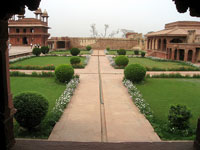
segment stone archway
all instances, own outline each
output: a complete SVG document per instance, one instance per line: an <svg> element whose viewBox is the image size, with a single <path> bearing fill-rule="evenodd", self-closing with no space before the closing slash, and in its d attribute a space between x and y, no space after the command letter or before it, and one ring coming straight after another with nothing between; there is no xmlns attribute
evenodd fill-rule
<svg viewBox="0 0 200 150"><path fill-rule="evenodd" d="M184 61L185 53L183 49L180 49L179 52L179 60Z"/></svg>
<svg viewBox="0 0 200 150"><path fill-rule="evenodd" d="M23 37L22 42L23 45L27 45L28 43L27 37Z"/></svg>
<svg viewBox="0 0 200 150"><path fill-rule="evenodd" d="M188 56L187 61L188 61L192 62L193 52L194 51L190 50L188 52Z"/></svg>
<svg viewBox="0 0 200 150"><path fill-rule="evenodd" d="M57 48L60 49L66 49L66 42L64 41L57 41Z"/></svg>
<svg viewBox="0 0 200 150"><path fill-rule="evenodd" d="M163 49L162 50L166 51L167 44L167 40L165 38L163 41Z"/></svg>
<svg viewBox="0 0 200 150"><path fill-rule="evenodd" d="M159 39L158 42L158 50L162 49L161 48L161 39Z"/></svg>

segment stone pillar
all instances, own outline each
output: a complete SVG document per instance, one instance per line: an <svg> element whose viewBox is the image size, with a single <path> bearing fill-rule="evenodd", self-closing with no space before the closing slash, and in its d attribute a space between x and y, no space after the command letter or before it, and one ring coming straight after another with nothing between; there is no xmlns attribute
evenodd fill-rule
<svg viewBox="0 0 200 150"><path fill-rule="evenodd" d="M165 39L161 38L161 51L165 50L164 49L164 44L163 40Z"/></svg>
<svg viewBox="0 0 200 150"><path fill-rule="evenodd" d="M171 60L174 60L175 53L175 49L173 48L172 47L171 54Z"/></svg>
<svg viewBox="0 0 200 150"><path fill-rule="evenodd" d="M194 142L194 146L195 150L199 150L200 148L200 117L198 120L196 133L196 137Z"/></svg>
<svg viewBox="0 0 200 150"><path fill-rule="evenodd" d="M0 73L0 93L1 91L0 98L0 127L1 139L0 137L1 143L5 144L1 146L0 145L1 149L7 149L11 147L15 143L13 131L13 117L15 110L13 106L12 99L12 97L10 89L9 68L9 60L7 44L8 36L8 21L6 20L0 20Z"/></svg>
<svg viewBox="0 0 200 150"><path fill-rule="evenodd" d="M188 61L188 50L185 49L184 53L185 51L184 56L184 61Z"/></svg>
<svg viewBox="0 0 200 150"><path fill-rule="evenodd" d="M192 55L192 63L195 63L196 59L196 50L194 48Z"/></svg>

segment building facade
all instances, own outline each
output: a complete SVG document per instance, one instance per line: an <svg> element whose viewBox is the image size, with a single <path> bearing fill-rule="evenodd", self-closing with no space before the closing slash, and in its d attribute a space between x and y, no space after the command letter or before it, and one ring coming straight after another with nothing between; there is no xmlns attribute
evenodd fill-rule
<svg viewBox="0 0 200 150"><path fill-rule="evenodd" d="M147 54L150 56L158 57L172 60L189 61L193 63L197 63L200 62L200 22L192 21L180 21L171 23L165 25L165 29L157 32L152 32L147 34L146 37L146 46Z"/></svg>
<svg viewBox="0 0 200 150"><path fill-rule="evenodd" d="M35 18L25 18L25 16L23 15L18 15L18 19L16 19L16 16L13 16L13 17L9 19L9 43L14 46L28 46L36 44L38 44L41 46L43 46L47 44L47 40L50 35L48 32L49 27L48 26L48 14L46 11L46 10L42 13L41 9L39 9L35 11Z"/></svg>

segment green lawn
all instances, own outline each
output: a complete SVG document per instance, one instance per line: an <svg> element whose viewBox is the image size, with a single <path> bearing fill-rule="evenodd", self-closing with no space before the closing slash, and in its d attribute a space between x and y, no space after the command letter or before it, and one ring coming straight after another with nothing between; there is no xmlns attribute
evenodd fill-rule
<svg viewBox="0 0 200 150"><path fill-rule="evenodd" d="M195 68L189 65L185 64L184 64L180 62L176 62L164 61L158 61L147 58L141 58L131 57L133 58L129 58L129 64L133 64L137 63L143 65L144 67L153 68L170 69L168 68L173 69L182 67L189 68Z"/></svg>
<svg viewBox="0 0 200 150"><path fill-rule="evenodd" d="M55 81L55 78L46 78L28 77L11 77L11 91L14 97L17 93L18 94L25 91L31 91L38 92L42 94L48 99L49 105L49 111L54 107L55 101L63 92L65 90L66 86L65 84L62 84Z"/></svg>
<svg viewBox="0 0 200 150"><path fill-rule="evenodd" d="M61 84L55 81L55 78L45 78L27 77L11 77L11 89L13 96L13 97L18 94L25 91L31 91L38 92L45 96L47 99L49 103L49 108L48 113L43 122L42 122L38 128L31 132L21 129L17 122L14 119L14 131L15 137L32 138L48 138L48 137L51 132L52 128L53 127L46 123L45 119L49 118L48 117L49 112L51 111L55 104L56 99L58 99L66 88L66 86L65 84Z"/></svg>
<svg viewBox="0 0 200 150"><path fill-rule="evenodd" d="M58 50L56 51L51 51L50 54L59 54L62 55L60 54L64 55L62 54L67 55L71 55L70 50ZM81 50L80 53L80 55L88 54L86 55L90 54L90 51L85 50Z"/></svg>
<svg viewBox="0 0 200 150"><path fill-rule="evenodd" d="M144 98L150 105L152 109L157 120L161 121L162 122L166 122L167 120L168 112L171 105L178 104L183 104L187 106L191 111L193 116L191 120L191 124L193 128L196 128L197 122L197 120L200 115L200 91L199 93L200 85L200 79L147 79L144 84L140 84L136 86L141 92Z"/></svg>
<svg viewBox="0 0 200 150"><path fill-rule="evenodd" d="M61 64L70 64L70 58L72 57L56 56L43 56L39 57L35 57L28 59L27 59L20 61L17 62L12 64L13 65L23 65L21 66L25 65L23 66L30 65L34 65L43 66L50 65L54 64L52 65L57 66ZM86 58L84 57L79 57L81 58L81 62L83 63Z"/></svg>

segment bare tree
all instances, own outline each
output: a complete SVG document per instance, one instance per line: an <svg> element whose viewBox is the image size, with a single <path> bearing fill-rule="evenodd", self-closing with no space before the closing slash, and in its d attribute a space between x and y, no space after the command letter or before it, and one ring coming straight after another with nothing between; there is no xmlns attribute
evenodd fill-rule
<svg viewBox="0 0 200 150"><path fill-rule="evenodd" d="M112 31L109 35L108 37L112 38L116 35L119 34L120 29L116 30L118 31Z"/></svg>
<svg viewBox="0 0 200 150"><path fill-rule="evenodd" d="M89 27L91 27L90 33L91 32L93 37L97 37L98 35L98 33L96 29L96 24L93 24Z"/></svg>
<svg viewBox="0 0 200 150"><path fill-rule="evenodd" d="M122 34L123 32L122 37L126 37L126 34L130 32L131 33L135 32L133 31L135 30L122 29L121 30Z"/></svg>
<svg viewBox="0 0 200 150"><path fill-rule="evenodd" d="M105 26L104 30L105 32L104 33L104 37L106 37L108 28L109 28L109 25L107 24L103 25Z"/></svg>

